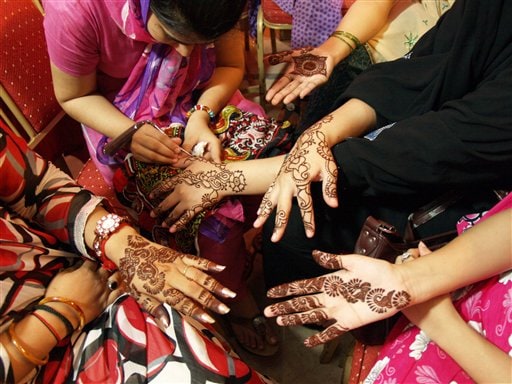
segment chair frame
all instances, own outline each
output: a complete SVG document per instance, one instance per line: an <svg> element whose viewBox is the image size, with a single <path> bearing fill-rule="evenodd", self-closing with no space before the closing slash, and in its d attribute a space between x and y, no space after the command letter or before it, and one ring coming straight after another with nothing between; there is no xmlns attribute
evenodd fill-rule
<svg viewBox="0 0 512 384"><path fill-rule="evenodd" d="M265 107L266 81L266 76L264 60L264 31L267 27L270 31L270 36L272 53L276 53L277 49L276 44L276 39L275 30L292 30L292 24L278 23L272 23L265 19L262 4L260 4L258 8L257 19L257 34L256 38L257 48L257 59L259 83L259 90L260 104Z"/></svg>

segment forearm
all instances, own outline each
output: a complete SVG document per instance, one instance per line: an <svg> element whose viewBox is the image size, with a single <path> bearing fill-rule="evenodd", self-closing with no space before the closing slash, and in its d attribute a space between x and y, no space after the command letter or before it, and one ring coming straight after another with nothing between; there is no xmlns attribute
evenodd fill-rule
<svg viewBox="0 0 512 384"><path fill-rule="evenodd" d="M134 121L126 116L121 112L107 99L103 96L98 94L93 94L76 98L61 102L60 105L66 113L74 119L87 126L111 138L115 138L122 133L128 128L134 124Z"/></svg>
<svg viewBox="0 0 512 384"><path fill-rule="evenodd" d="M325 118L321 120L322 127L321 128L326 137L329 148L349 137L357 137L362 135L374 127L376 122L376 115L374 109L362 101L357 99L350 99L340 107Z"/></svg>
<svg viewBox="0 0 512 384"><path fill-rule="evenodd" d="M357 37L360 42L364 44L381 30L387 22L391 10L394 4L393 0L376 1L370 0L358 0L352 4L335 30L348 32ZM346 44L335 37L331 37L319 47L327 50L332 54L336 64L346 58L352 52Z"/></svg>
<svg viewBox="0 0 512 384"><path fill-rule="evenodd" d="M512 225L512 208L496 214L464 233L442 248L426 256L419 258L414 262L398 265L397 269L402 276L407 291L411 293L411 304L420 303L441 295L449 293L457 289L501 273L512 268L512 245L511 241Z"/></svg>
<svg viewBox="0 0 512 384"><path fill-rule="evenodd" d="M214 72L207 86L202 93L197 102L199 104L205 105L212 109L217 114L226 105L240 85L243 78L243 70L236 67L229 67L217 67Z"/></svg>
<svg viewBox="0 0 512 384"><path fill-rule="evenodd" d="M284 155L262 159L258 159L246 161L242 161L227 163L226 165L229 171L233 173L238 172L242 174L245 181L245 185L243 189L239 189L236 191L229 192L225 197L229 196L244 195L257 195L264 194L275 179L284 160Z"/></svg>
<svg viewBox="0 0 512 384"><path fill-rule="evenodd" d="M462 319L453 306L449 304L450 314L443 310L443 313L436 313L436 305L423 317L413 322L421 329L442 349L456 361L473 380L480 383L486 382L499 383L511 382L511 359L508 355L486 339L472 328Z"/></svg>

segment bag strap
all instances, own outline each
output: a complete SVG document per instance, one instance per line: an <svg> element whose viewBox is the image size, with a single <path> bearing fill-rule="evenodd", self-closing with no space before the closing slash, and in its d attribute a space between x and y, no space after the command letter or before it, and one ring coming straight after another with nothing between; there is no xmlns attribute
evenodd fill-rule
<svg viewBox="0 0 512 384"><path fill-rule="evenodd" d="M414 212L409 215L407 224L405 229L404 238L407 242L411 242L415 240L414 229L426 223L443 212L452 205L462 198L462 195L460 191L449 191L436 199L425 205L415 212Z"/></svg>

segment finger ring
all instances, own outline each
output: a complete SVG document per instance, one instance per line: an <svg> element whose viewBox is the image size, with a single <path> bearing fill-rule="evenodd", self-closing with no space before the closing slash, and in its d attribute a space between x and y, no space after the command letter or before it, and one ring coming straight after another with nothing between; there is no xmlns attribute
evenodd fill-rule
<svg viewBox="0 0 512 384"><path fill-rule="evenodd" d="M112 291L116 290L117 289L119 285L118 285L117 281L113 280L109 280L107 284L107 287Z"/></svg>
<svg viewBox="0 0 512 384"><path fill-rule="evenodd" d="M402 262L406 260L411 257L412 257L412 254L408 252L404 252L400 257Z"/></svg>
<svg viewBox="0 0 512 384"><path fill-rule="evenodd" d="M183 271L183 275L189 280L190 280L192 279L188 277L187 274L188 269L192 267L191 265L187 265L184 269Z"/></svg>

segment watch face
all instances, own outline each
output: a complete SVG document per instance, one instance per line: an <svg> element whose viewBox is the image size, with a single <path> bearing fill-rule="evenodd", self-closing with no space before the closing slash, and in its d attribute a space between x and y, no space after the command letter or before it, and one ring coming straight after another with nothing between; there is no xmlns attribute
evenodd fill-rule
<svg viewBox="0 0 512 384"><path fill-rule="evenodd" d="M100 219L97 224L96 230L99 235L102 236L106 235L115 231L117 227L119 227L120 221L121 223L121 219L119 216L112 214L108 214Z"/></svg>

